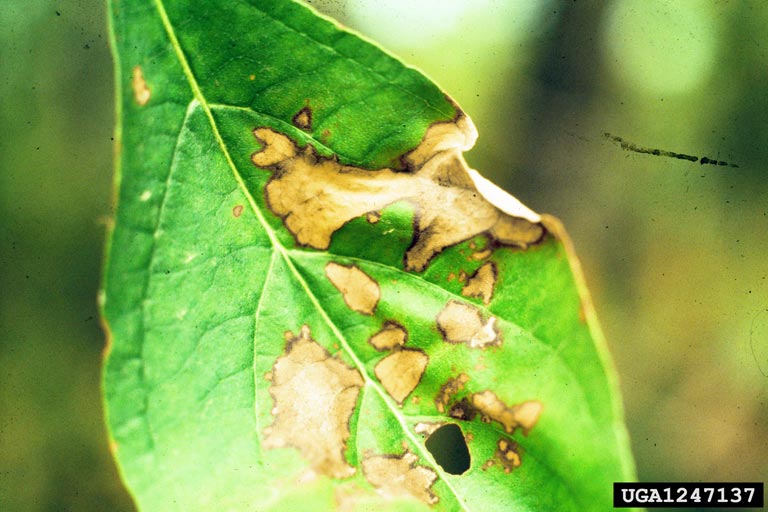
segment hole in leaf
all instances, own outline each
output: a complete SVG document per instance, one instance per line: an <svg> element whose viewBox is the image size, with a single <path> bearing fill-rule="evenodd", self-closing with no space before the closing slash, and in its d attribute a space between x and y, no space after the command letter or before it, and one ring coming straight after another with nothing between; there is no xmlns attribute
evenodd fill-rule
<svg viewBox="0 0 768 512"><path fill-rule="evenodd" d="M425 443L426 447L443 470L448 473L458 475L462 474L470 468L470 456L464 436L459 426L455 424L448 424L439 428L429 436Z"/></svg>

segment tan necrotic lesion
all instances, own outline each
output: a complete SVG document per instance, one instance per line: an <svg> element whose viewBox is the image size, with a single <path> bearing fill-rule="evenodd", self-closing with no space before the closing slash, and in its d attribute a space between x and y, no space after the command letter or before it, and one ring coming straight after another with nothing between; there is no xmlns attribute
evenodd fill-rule
<svg viewBox="0 0 768 512"><path fill-rule="evenodd" d="M433 257L444 249L482 233L487 233L496 244L525 248L540 241L546 232L537 215L468 168L461 154L475 143L476 133L470 120L462 114L454 121L430 125L420 145L401 157L406 172L398 172L388 168L372 170L341 164L334 158L320 156L311 145L300 147L287 136L267 127L256 128L253 133L263 148L251 156L254 165L274 172L265 189L267 205L275 215L279 216L299 244L321 250L328 249L333 234L349 221L372 212L378 212L397 201L407 201L415 205L414 240L403 258L406 270L423 271ZM301 110L294 118L294 125L307 120Z"/></svg>
<svg viewBox="0 0 768 512"><path fill-rule="evenodd" d="M341 294L347 306L353 310L366 315L373 315L381 295L380 288L377 282L355 265L346 266L332 262L328 262L325 267L325 275L333 285Z"/></svg>
<svg viewBox="0 0 768 512"><path fill-rule="evenodd" d="M419 458L413 453L407 450L401 455L375 455L366 457L362 462L363 473L368 481L382 494L389 497L399 497L410 496L428 504L434 504L438 502L437 496L432 492L431 488L438 475L431 469L417 464Z"/></svg>
<svg viewBox="0 0 768 512"><path fill-rule="evenodd" d="M270 374L271 385L269 391L274 401L274 422L264 430L263 447L268 448L295 447L307 461L315 472L335 478L345 478L354 474L355 470L345 459L346 442L350 435L349 422L355 408L360 390L364 383L360 373L337 358L333 357L311 337L309 326L303 325L298 335L287 331L285 354L277 359Z"/></svg>

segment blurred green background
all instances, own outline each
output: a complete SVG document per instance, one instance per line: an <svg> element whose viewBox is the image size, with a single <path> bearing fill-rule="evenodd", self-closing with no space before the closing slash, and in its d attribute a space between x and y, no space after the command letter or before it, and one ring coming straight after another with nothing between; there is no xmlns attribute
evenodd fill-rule
<svg viewBox="0 0 768 512"><path fill-rule="evenodd" d="M761 2L644 1L619 0L599 2L410 0L309 2L418 67L450 93L474 119L481 136L467 161L535 209L561 216L575 241L621 379L630 434L641 480L713 481L766 480L768 473L768 82L768 4ZM104 7L101 1L1 0L0 5L0 235L0 511L131 510L131 502L120 483L107 446L99 384L103 339L95 306L106 226L111 214L113 83ZM639 145L738 163L738 168L718 167L625 151L602 136L607 131Z"/></svg>

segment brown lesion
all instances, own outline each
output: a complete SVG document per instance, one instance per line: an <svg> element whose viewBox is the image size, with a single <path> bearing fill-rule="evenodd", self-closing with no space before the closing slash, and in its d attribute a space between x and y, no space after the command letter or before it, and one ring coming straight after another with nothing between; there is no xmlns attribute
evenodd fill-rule
<svg viewBox="0 0 768 512"><path fill-rule="evenodd" d="M408 341L408 333L404 327L396 321L389 320L384 323L381 329L368 339L368 343L378 351L382 351L391 350L395 348L403 346Z"/></svg>
<svg viewBox="0 0 768 512"><path fill-rule="evenodd" d="M502 337L496 325L496 317L491 316L486 321L477 307L473 305L451 300L439 313L436 320L438 329L445 341L454 344L464 343L471 348L485 349L489 347L502 345Z"/></svg>
<svg viewBox="0 0 768 512"><path fill-rule="evenodd" d="M132 70L132 77L131 84L135 102L141 107L145 106L149 101L151 97L151 91L144 77L142 69L138 64Z"/></svg>
<svg viewBox="0 0 768 512"><path fill-rule="evenodd" d="M414 349L399 349L394 351L377 363L374 369L375 374L388 394L401 405L406 398L418 385L425 371L429 358L423 351Z"/></svg>
<svg viewBox="0 0 768 512"><path fill-rule="evenodd" d="M475 273L468 278L461 292L463 296L481 299L485 305L489 304L492 298L497 278L497 270L496 265L492 262L486 262L477 269Z"/></svg>
<svg viewBox="0 0 768 512"><path fill-rule="evenodd" d="M437 409L440 413L444 413L449 405L453 400L455 396L463 390L466 384L471 379L467 374L462 373L457 376L449 379L442 385L435 399L435 404Z"/></svg>
<svg viewBox="0 0 768 512"><path fill-rule="evenodd" d="M401 455L374 455L366 456L362 462L362 471L369 483L378 489L379 494L392 498L409 496L431 505L438 503L438 497L432 492L431 487L437 479L437 475L432 469L417 464L419 458L413 453L407 450Z"/></svg>
<svg viewBox="0 0 768 512"><path fill-rule="evenodd" d="M522 449L514 440L503 438L497 442L496 458L504 469L504 473L509 473L516 468L520 466L522 462L521 455ZM487 465L490 467L491 463Z"/></svg>
<svg viewBox="0 0 768 512"><path fill-rule="evenodd" d="M309 327L305 324L297 335L289 331L285 333L286 353L277 359L268 377L272 381L269 391L274 401L273 415L275 421L264 430L263 447L268 448L294 447L299 451L315 472L334 478L345 478L355 474L355 469L345 460L346 442L350 435L349 422L356 406L359 393L364 381L360 373L329 353L312 338Z"/></svg>
<svg viewBox="0 0 768 512"><path fill-rule="evenodd" d="M265 189L267 206L280 218L299 244L321 250L328 249L333 233L346 223L365 214L378 211L398 201L407 201L415 205L414 238L403 259L406 270L423 271L434 256L446 248L484 233L496 244L524 248L541 241L546 232L538 217L527 209L518 216L511 215L485 198L478 190L476 172L470 171L461 153L473 145L476 134L470 120L462 112L454 121L432 124L420 144L400 159L406 171L402 172L387 168L372 170L340 164L337 159L320 156L310 144L301 148L287 136L267 127L256 128L253 134L264 147L251 156L255 166L274 171Z"/></svg>
<svg viewBox="0 0 768 512"><path fill-rule="evenodd" d="M305 106L294 115L292 119L292 124L296 127L304 131L308 132L312 132L312 110L309 106Z"/></svg>
<svg viewBox="0 0 768 512"><path fill-rule="evenodd" d="M509 406L500 399L490 389L482 392L471 395L470 403L483 417L487 421L494 421L500 424L508 434L513 434L517 428L521 428L524 435L527 435L537 422L543 408L541 402L534 400L527 401L511 406Z"/></svg>
<svg viewBox="0 0 768 512"><path fill-rule="evenodd" d="M343 299L349 308L362 314L373 315L381 294L379 284L354 264L347 266L332 262L328 262L325 267L325 273L327 278L342 295Z"/></svg>

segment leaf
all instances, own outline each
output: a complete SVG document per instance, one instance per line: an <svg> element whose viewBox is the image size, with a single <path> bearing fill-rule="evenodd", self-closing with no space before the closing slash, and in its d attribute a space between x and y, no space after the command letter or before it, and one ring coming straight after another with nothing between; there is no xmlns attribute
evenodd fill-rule
<svg viewBox="0 0 768 512"><path fill-rule="evenodd" d="M579 510L610 507L613 481L633 479L633 468L613 371L566 238L556 219L536 214L467 168L460 153L473 145L477 133L467 115L421 74L303 6L289 1L213 2L113 1L110 7L118 92L117 165L118 205L108 251L101 302L109 345L104 384L109 431L122 476L141 510ZM470 461L448 461L451 452Z"/></svg>

